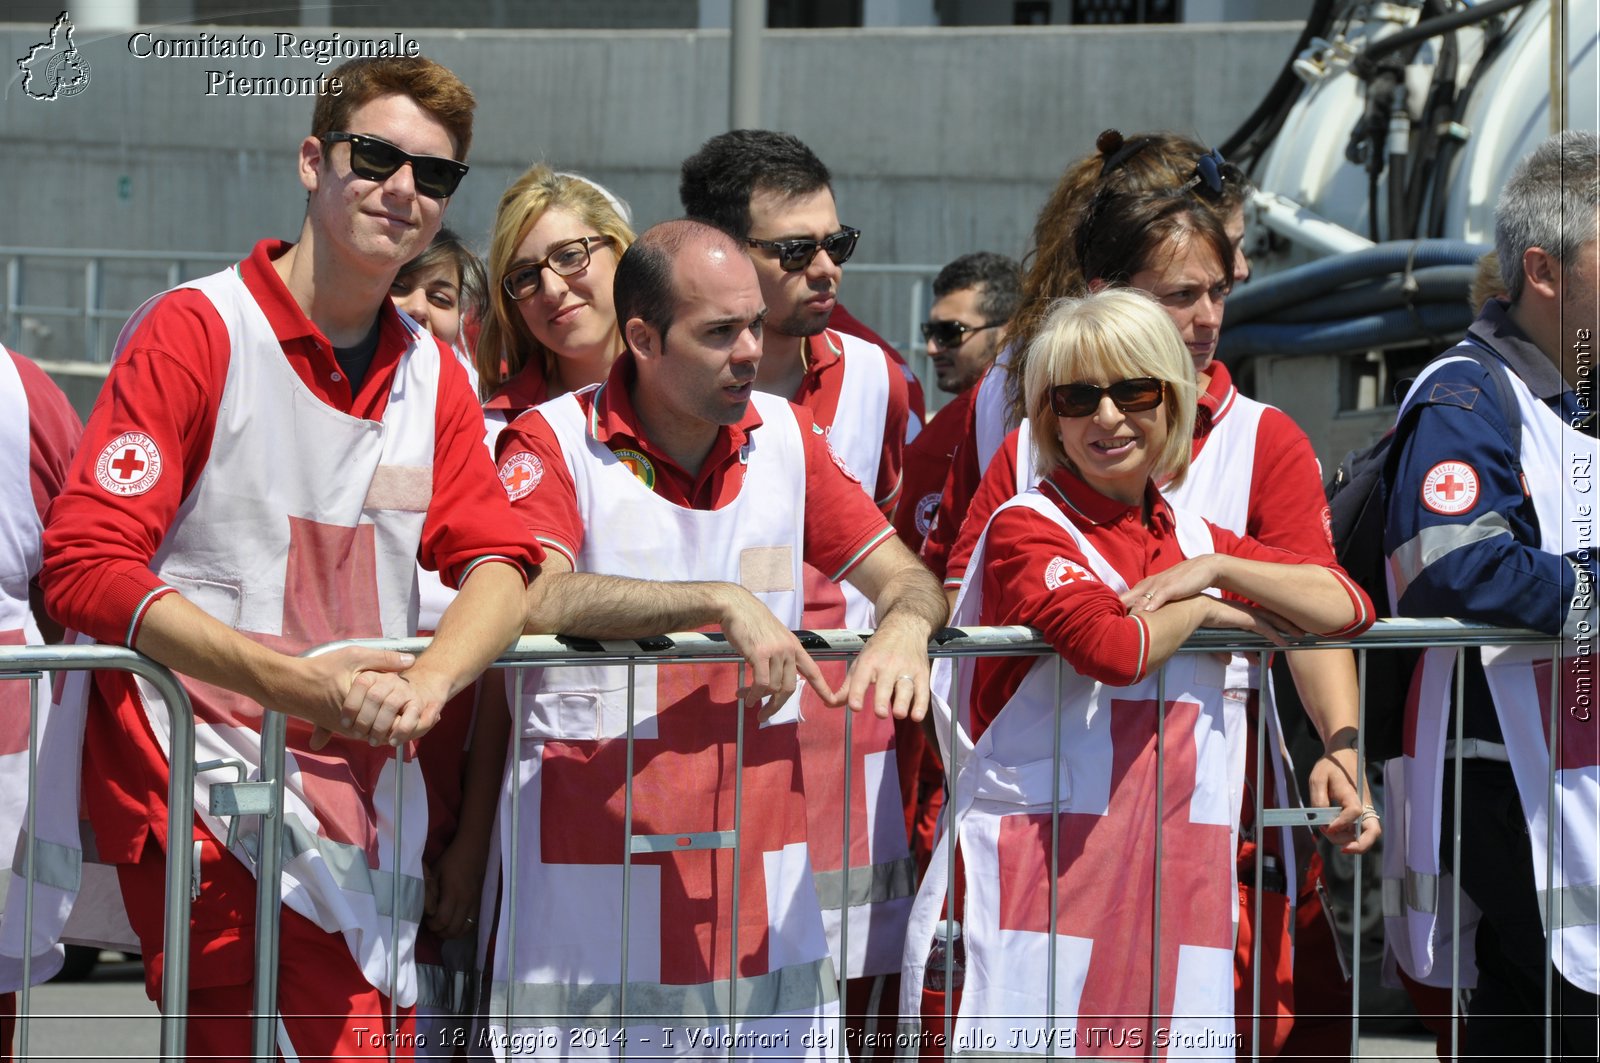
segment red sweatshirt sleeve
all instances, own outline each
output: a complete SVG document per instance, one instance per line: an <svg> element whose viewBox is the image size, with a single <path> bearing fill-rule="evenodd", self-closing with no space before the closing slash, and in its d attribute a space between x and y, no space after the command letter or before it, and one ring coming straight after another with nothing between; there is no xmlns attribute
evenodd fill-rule
<svg viewBox="0 0 1600 1063"><path fill-rule="evenodd" d="M110 373L91 415L63 491L52 507L44 535L44 564L40 579L49 613L59 622L109 644L131 644L144 609L164 590L149 564L204 466L210 447L229 348L225 326L202 294L186 290L167 294L140 322ZM119 493L102 484L101 462L110 463L126 452L130 442L137 443L158 468L150 485L138 493Z"/></svg>
<svg viewBox="0 0 1600 1063"><path fill-rule="evenodd" d="M524 528L544 549L559 552L575 570L576 558L584 543L584 528L577 501L576 488L554 432L541 413L533 410L521 415L499 434L496 444L496 459L500 481L514 513Z"/></svg>
<svg viewBox="0 0 1600 1063"><path fill-rule="evenodd" d="M985 552L983 579L985 625L1029 625L1039 628L1056 651L1078 672L1108 684L1126 686L1142 678L1148 665L1149 637L1143 621L1128 614L1117 593L1093 575L1089 563L1070 536L1050 520L1024 507L1012 507L994 518ZM1046 572L1059 557L1066 562L1064 579L1061 565L1048 581Z"/></svg>

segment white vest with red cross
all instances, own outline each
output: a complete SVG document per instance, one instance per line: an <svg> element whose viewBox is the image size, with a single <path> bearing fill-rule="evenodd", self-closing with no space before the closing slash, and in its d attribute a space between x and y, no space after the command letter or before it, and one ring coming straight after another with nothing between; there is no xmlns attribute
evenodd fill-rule
<svg viewBox="0 0 1600 1063"><path fill-rule="evenodd" d="M1214 416L1213 425L1180 486L1161 490L1172 505L1203 516L1209 522L1242 537L1248 535L1258 431L1263 413L1271 407L1243 395L1232 385ZM1272 792L1265 807L1290 807L1291 796L1287 781L1295 776L1277 711L1270 671L1262 677L1259 654L1234 653L1230 659L1225 687L1233 698L1244 700L1250 691L1259 691L1259 717L1266 722L1270 760L1265 773ZM1268 849L1286 870L1297 868L1293 828L1277 828ZM1244 780L1248 753L1245 729L1240 729L1230 750L1230 761L1238 766L1229 777ZM1291 908L1297 901L1298 887L1291 872L1285 881Z"/></svg>
<svg viewBox="0 0 1600 1063"><path fill-rule="evenodd" d="M9 351L0 346L0 647L39 644L42 640L30 608L29 583L40 567L42 529L30 487L30 412L27 394ZM30 719L35 704L41 713L46 710L49 676L38 681L37 695L31 704L29 680L0 678L0 883L4 883L11 906L0 927L0 964L21 958L21 931L23 877L11 878L12 860L26 822ZM46 943L34 953L33 981L42 981L60 966ZM0 987L20 979L20 965L13 975L0 974Z"/></svg>
<svg viewBox="0 0 1600 1063"><path fill-rule="evenodd" d="M138 944L126 920L113 867L83 862L78 805L87 672L45 674L39 681L34 705L30 705L28 680L0 680L0 893L5 907L0 919L0 992L22 988L24 950L31 952L27 979L35 985L56 975L65 957L57 942L64 938L85 944L135 950ZM30 412L27 395L10 354L0 347L0 646L42 643L29 603L27 585L41 564L41 527L30 485ZM30 709L37 707L38 794L33 809L33 855L29 865L24 833L28 823ZM30 913L27 892L30 866L33 890ZM73 908L81 893L86 902Z"/></svg>
<svg viewBox="0 0 1600 1063"><path fill-rule="evenodd" d="M1185 1058L1232 1058L1234 937L1238 906L1234 868L1237 814L1227 749L1229 732L1243 726L1238 707L1221 697L1225 667L1208 654L1175 654L1158 673L1129 687L1112 687L1081 676L1054 654L1041 657L975 745L941 698L933 704L942 753L955 777L945 821L964 858L965 906L960 913L967 968L953 1037L981 1054L1087 1056L1156 1052L1181 1043ZM941 840L919 893L908 934L901 997L903 1033L915 1032L935 922L944 918L949 874ZM1120 594L1127 582L1036 489L999 508L1028 507L1062 528L1076 542L1096 577ZM977 549L951 623L958 627L979 622L986 532ZM1175 510L1179 545L1189 558L1213 551L1209 529L1200 518ZM1051 935L1052 810L1059 807L1055 935ZM960 669L959 698L971 699L972 669ZM1158 787L1158 732L1166 763ZM934 671L951 671L949 659L940 659ZM1055 993L1049 992L1052 945Z"/></svg>
<svg viewBox="0 0 1600 1063"><path fill-rule="evenodd" d="M209 456L151 564L158 577L208 614L254 640L288 655L337 639L410 636L416 624L415 564L432 486L439 348L431 336L417 329L397 368L382 421L362 420L331 407L310 392L285 358L271 325L233 269L189 283L211 301L227 329L232 348ZM412 947L423 906L421 852L427 819L424 783L412 753L336 737L317 753L309 749L310 726L291 718L284 778L285 855L281 893L285 904L345 940L368 981L406 1007L417 999ZM221 689L184 679L196 716L196 762L238 760L248 779L259 776L261 706ZM201 819L218 840L228 838L229 822L208 812L211 784L232 779L225 769L197 774L194 803ZM137 687L153 732L167 753L168 708L142 679ZM231 852L252 869L260 840L257 826L245 816ZM118 349L145 313L140 311L126 327ZM397 950L398 969L390 969L391 949Z"/></svg>
<svg viewBox="0 0 1600 1063"><path fill-rule="evenodd" d="M1591 994L1600 991L1600 723L1594 697L1594 630L1566 639L1555 656L1550 643L1481 647L1482 661L1527 824L1539 910L1556 967L1567 981ZM1403 753L1386 764L1386 786L1402 813L1386 818L1383 895L1388 945L1408 975L1430 985L1450 985L1453 879L1440 867L1442 793L1456 650L1439 648L1425 652L1409 696ZM1574 428L1533 395L1517 375L1505 373L1522 413L1521 466L1537 514L1542 550L1556 555L1595 549L1595 502L1592 479L1600 448L1594 436ZM1471 945L1477 910L1462 896L1462 984L1476 984L1475 958ZM1557 757L1551 763L1552 687L1559 684L1559 697L1554 703ZM1407 403L1421 392L1426 374L1412 386Z"/></svg>
<svg viewBox="0 0 1600 1063"><path fill-rule="evenodd" d="M838 1010L837 988L812 881L794 702L764 725L738 700L739 664L553 667L522 673L512 690L514 778L502 794L499 827L501 894L486 1042L499 1057L669 1058L723 1054L735 1043L739 1057L832 1058L830 1050L803 1047L803 1040L822 1040ZM788 402L758 392L752 399L763 420L744 447L744 483L736 499L716 510L676 506L643 484L593 432L592 417L572 394L538 407L562 447L585 530L576 570L649 580L718 580L741 584L792 628L801 618L806 449ZM624 866L628 815L634 839L630 866Z"/></svg>
<svg viewBox="0 0 1600 1063"><path fill-rule="evenodd" d="M802 688L801 754L816 885L833 961L851 977L897 972L915 884L915 863L911 857L899 791L893 722L869 712L854 713L825 705L807 688ZM844 371L832 424L822 426L833 452L872 499L878 481L883 451L892 364L880 347L859 338L830 330L823 337L843 359ZM843 628L868 631L877 625L873 603L852 586L806 566L804 627L816 630ZM820 664L827 681L838 689L848 671L844 661ZM845 857L845 817L849 815L849 859ZM846 806L846 757L849 762L849 800Z"/></svg>

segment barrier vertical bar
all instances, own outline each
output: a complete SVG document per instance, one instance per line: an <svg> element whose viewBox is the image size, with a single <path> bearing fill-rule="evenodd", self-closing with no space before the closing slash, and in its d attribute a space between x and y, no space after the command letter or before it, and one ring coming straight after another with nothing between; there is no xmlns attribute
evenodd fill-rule
<svg viewBox="0 0 1600 1063"><path fill-rule="evenodd" d="M185 1059L188 965L190 939L189 894L194 866L193 836L195 745L193 711L186 690L164 668L158 677L150 677L169 706L168 854L165 889L164 954L169 960L163 966L161 1049L163 1059L177 1063ZM183 839L183 844L173 846L172 839ZM181 957L184 962L171 962L172 957Z"/></svg>
<svg viewBox="0 0 1600 1063"><path fill-rule="evenodd" d="M625 755L623 874L621 929L620 976L618 1007L619 1035L626 1030L631 928L631 880L633 841L633 808L635 771L636 679L637 675L636 666L630 663L627 668Z"/></svg>
<svg viewBox="0 0 1600 1063"><path fill-rule="evenodd" d="M503 1018L507 1045L512 1044L512 1019L516 1013L518 920L517 915L517 889L518 863L515 850L520 839L520 802L518 793L522 784L522 761L524 684L519 670L516 674L505 672L505 681L511 682L511 755L509 815L509 844L501 855L501 867L508 870L505 890L506 932L507 945L505 954L506 986Z"/></svg>
<svg viewBox="0 0 1600 1063"><path fill-rule="evenodd" d="M17 255L8 261L6 267L6 313L9 345L18 348L24 347L21 331L22 326L19 308L22 304L23 289L22 274L24 263L23 256Z"/></svg>
<svg viewBox="0 0 1600 1063"><path fill-rule="evenodd" d="M389 988L387 1056L391 1063L396 1057L399 1021L397 999L399 987L399 943L401 916L400 884L402 876L399 852L404 826L404 792L405 760L403 747L391 747L394 751L392 758L395 770L394 795L396 814L392 851L395 866L391 878L391 934L389 952ZM413 961L415 956L415 941L413 947Z"/></svg>
<svg viewBox="0 0 1600 1063"><path fill-rule="evenodd" d="M946 920L958 918L955 907L957 826L955 781L957 776L959 749L957 734L960 727L962 700L962 691L958 658L951 658L951 687L952 697L949 748L950 754L946 769L946 794L941 816L946 822L947 889L946 894ZM944 1056L947 1061L954 1059L954 1040L953 1033L955 1006L952 986L954 966L953 950L945 948L944 1031Z"/></svg>
<svg viewBox="0 0 1600 1063"><path fill-rule="evenodd" d="M253 1022L252 1045L256 1059L276 1058L278 953L281 887L283 807L282 786L288 718L281 712L266 708L262 715L260 782L274 784L274 811L262 816L257 857L256 936L256 970L252 1001ZM188 838L188 832L176 836Z"/></svg>
<svg viewBox="0 0 1600 1063"><path fill-rule="evenodd" d="M738 947L741 877L741 842L743 787L742 771L745 739L745 705L741 699L736 704L736 729L734 807L734 832L732 894L731 961L728 1002L729 1038L728 1055L729 1060L736 1059L737 1033L736 1020L739 951ZM745 689L746 665L741 659L738 668L738 684L736 690Z"/></svg>
<svg viewBox="0 0 1600 1063"><path fill-rule="evenodd" d="M1353 901L1351 978L1352 982L1352 1013L1350 1054L1353 1059L1358 1055L1360 1026L1363 905L1363 882L1364 854L1356 854L1353 878ZM1367 779L1367 766L1365 744L1367 713L1366 689L1369 663L1367 649L1357 649L1358 680L1357 767L1356 785L1358 798L1363 792ZM1358 839L1363 820L1357 819L1357 835Z"/></svg>
<svg viewBox="0 0 1600 1063"><path fill-rule="evenodd" d="M1154 872L1153 889L1153 910L1151 1013L1151 1024L1153 1027L1160 1014L1161 951L1159 945L1161 930L1162 864L1165 788L1164 770L1165 766L1165 748L1164 743L1167 664L1163 663L1158 673L1156 708L1157 719L1156 752L1157 759Z"/></svg>
<svg viewBox="0 0 1600 1063"><path fill-rule="evenodd" d="M101 265L99 257L92 257L85 263L85 296L82 316L85 340L88 349L94 353L94 360L101 361L100 324L96 311L101 310Z"/></svg>
<svg viewBox="0 0 1600 1063"><path fill-rule="evenodd" d="M29 1017L31 1013L33 934L36 868L36 812L38 765L38 744L41 736L39 706L39 676L29 676L29 746L25 853L24 864L26 868L24 905L25 943L22 953L22 981L19 994L17 1033L17 1052L20 1059L29 1058Z"/></svg>
<svg viewBox="0 0 1600 1063"><path fill-rule="evenodd" d="M1452 869L1451 1000L1451 1056L1458 1059L1460 1055L1459 1037L1461 929L1461 804L1463 788L1462 772L1464 743L1464 709L1465 649L1457 649L1454 668L1455 673L1453 737L1454 741L1453 760L1454 771L1452 821Z"/></svg>
<svg viewBox="0 0 1600 1063"><path fill-rule="evenodd" d="M1251 1060L1260 1060L1262 922L1265 854L1269 828L1264 825L1265 804L1267 713L1276 712L1266 695L1270 674L1266 650L1259 654L1257 675L1259 690L1256 706L1256 757L1254 822L1255 842L1254 867L1254 894L1252 898L1253 927L1251 953L1251 969L1252 981ZM1292 890L1291 877L1293 873L1292 861L1284 859L1286 891ZM1248 694L1245 704L1245 719L1249 716Z"/></svg>
<svg viewBox="0 0 1600 1063"><path fill-rule="evenodd" d="M1054 654L1053 730L1052 765L1051 857L1048 904L1049 908L1046 992L1049 1003L1046 1011L1047 1035L1045 1059L1055 1058L1055 1036L1057 1028L1056 1003L1056 984L1057 980L1060 859L1060 827L1061 729L1061 707L1064 658L1059 654Z"/></svg>
<svg viewBox="0 0 1600 1063"><path fill-rule="evenodd" d="M1554 1059L1554 941L1558 929L1554 916L1554 900L1556 893L1554 870L1555 833L1558 816L1555 781L1558 752L1561 748L1561 729L1564 723L1559 694L1564 661L1563 645L1559 640L1552 643L1552 660L1550 702L1550 724L1547 729L1550 769L1548 773L1546 815L1546 888L1544 922L1546 943L1545 984L1545 1033L1544 1054L1546 1059Z"/></svg>
<svg viewBox="0 0 1600 1063"><path fill-rule="evenodd" d="M852 863L850 842L852 767L853 761L853 724L854 714L847 704L843 707L845 728L843 742L844 761L842 855L842 901L840 909L840 967L836 974L838 982L840 1048L847 1054L848 997L847 992L849 962L850 868ZM863 711L873 711L865 706Z"/></svg>

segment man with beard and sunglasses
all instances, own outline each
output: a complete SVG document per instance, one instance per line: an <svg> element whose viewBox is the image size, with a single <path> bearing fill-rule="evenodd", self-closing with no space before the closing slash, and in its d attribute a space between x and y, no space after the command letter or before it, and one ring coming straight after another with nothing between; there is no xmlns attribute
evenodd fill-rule
<svg viewBox="0 0 1600 1063"><path fill-rule="evenodd" d="M460 365L435 338L395 310L388 293L399 268L427 246L466 167L475 99L454 73L422 57L351 61L334 72L344 92L320 97L296 161L308 205L297 244L265 240L240 264L155 297L136 313L119 338L114 365L45 534L44 592L52 615L99 642L129 646L179 672L195 709L197 761L238 761L248 777L261 759L259 727L267 710L289 715L278 1048L283 1057L411 1058L417 985L412 949L421 913L425 795L412 744L435 724L445 703L492 661L520 630L527 576L544 555L517 525L482 444L482 416ZM98 673L87 696L95 721L85 738L86 799L101 861L115 865L131 923L141 942L149 994L158 1000L164 962L188 963L189 1000L162 1003L188 1012L188 1050L195 1059L249 1057L257 827L211 815L204 790L228 773L201 772L193 838L167 838L168 705L121 673ZM302 651L338 639L414 634L417 560L461 591L421 655L349 647L312 658ZM170 843L197 848L190 957L163 956L163 871Z"/></svg>
<svg viewBox="0 0 1600 1063"><path fill-rule="evenodd" d="M757 388L806 407L840 463L887 516L893 513L900 490L908 414L906 382L884 349L828 328L845 264L855 249L860 230L840 224L828 167L796 136L765 130L736 130L711 138L681 165L680 198L687 214L725 230L748 247L768 311ZM898 794L894 728L888 719L858 718L847 742L843 719L806 696L802 749L814 859L835 962L852 978L895 975L915 881ZM808 568L805 625L811 629L874 627L872 603ZM846 1010L859 1015L874 992L865 982ZM842 665L823 666L830 685L840 682ZM841 937L848 937L849 958L842 956Z"/></svg>

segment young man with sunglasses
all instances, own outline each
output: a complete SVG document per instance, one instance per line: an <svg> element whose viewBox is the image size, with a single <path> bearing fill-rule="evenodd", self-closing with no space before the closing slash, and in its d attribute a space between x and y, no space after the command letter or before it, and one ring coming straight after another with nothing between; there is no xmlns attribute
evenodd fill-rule
<svg viewBox="0 0 1600 1063"><path fill-rule="evenodd" d="M454 74L425 58L355 60L336 71L344 93L319 98L297 164L308 207L297 244L265 240L239 265L156 297L139 310L118 339L117 358L45 535L44 589L53 615L101 642L128 645L180 672L197 716L197 761L237 760L254 773L264 710L291 716L285 775L288 829L279 987L281 1055L360 1057L411 1056L411 1010L419 992L411 953L422 905L421 847L426 799L410 743L434 725L445 702L479 673L520 630L526 575L543 557L514 521L482 445L482 419L461 367L435 339L396 311L387 295L398 269L428 245L466 165L474 98ZM116 865L129 916L142 944L149 994L157 998L165 961L189 963L190 999L163 1005L188 1011L188 1049L195 1058L249 1057L256 827L210 815L205 789L227 773L199 773L193 841L198 855L190 957L162 956L163 868L168 845L192 843L166 837L168 705L123 675L102 672L91 686L95 722L85 738L86 795L101 860ZM350 648L307 659L301 651L337 639L412 634L417 614L413 568L419 559L461 590L421 656Z"/></svg>
<svg viewBox="0 0 1600 1063"><path fill-rule="evenodd" d="M840 462L887 516L899 496L908 411L905 381L883 349L827 328L845 263L854 251L860 231L840 223L828 169L807 146L790 134L761 130L736 130L711 138L681 166L680 197L688 214L722 228L748 247L768 311L756 389L791 400L808 409ZM846 746L842 717L811 704L801 741L815 858L835 961L852 977L897 974L902 933L914 889L914 870L893 780L898 777L893 726L888 720L859 719ZM874 627L871 603L808 569L805 624L813 629ZM855 767L850 776L851 854L844 851L846 757ZM841 956L841 922L849 910L849 959ZM847 879L851 893L877 900L845 904ZM840 664L823 668L832 684L842 675ZM863 1004L872 990L861 988Z"/></svg>
<svg viewBox="0 0 1600 1063"><path fill-rule="evenodd" d="M489 1009L490 1043L565 1049L560 1015L609 1015L622 985L631 1016L678 1015L677 1043L738 1044L741 1056L836 1058L838 1001L811 870L818 848L805 814L811 780L799 771L800 735L849 701L856 722L923 715L929 637L945 617L939 589L840 465L807 410L756 389L766 315L756 274L740 243L707 224L680 219L647 229L620 259L613 293L626 347L601 388L567 394L519 417L497 440L502 479L531 535L550 546L545 572L530 591L529 629L592 638L635 638L715 624L746 663L548 670L524 675L520 784L502 806L501 825L518 822L518 862L505 870L493 999L541 1003ZM808 594L805 566L851 583L881 610L878 629L841 684L826 680L794 635ZM628 1031L606 1026L602 1056L648 1058L673 1041L637 1017ZM801 676L822 693L801 724L791 697ZM738 826L740 885L731 855L704 841ZM742 1001L731 1031L714 999ZM636 836L631 871L621 866L626 827ZM623 908L624 888L632 889L631 925Z"/></svg>

